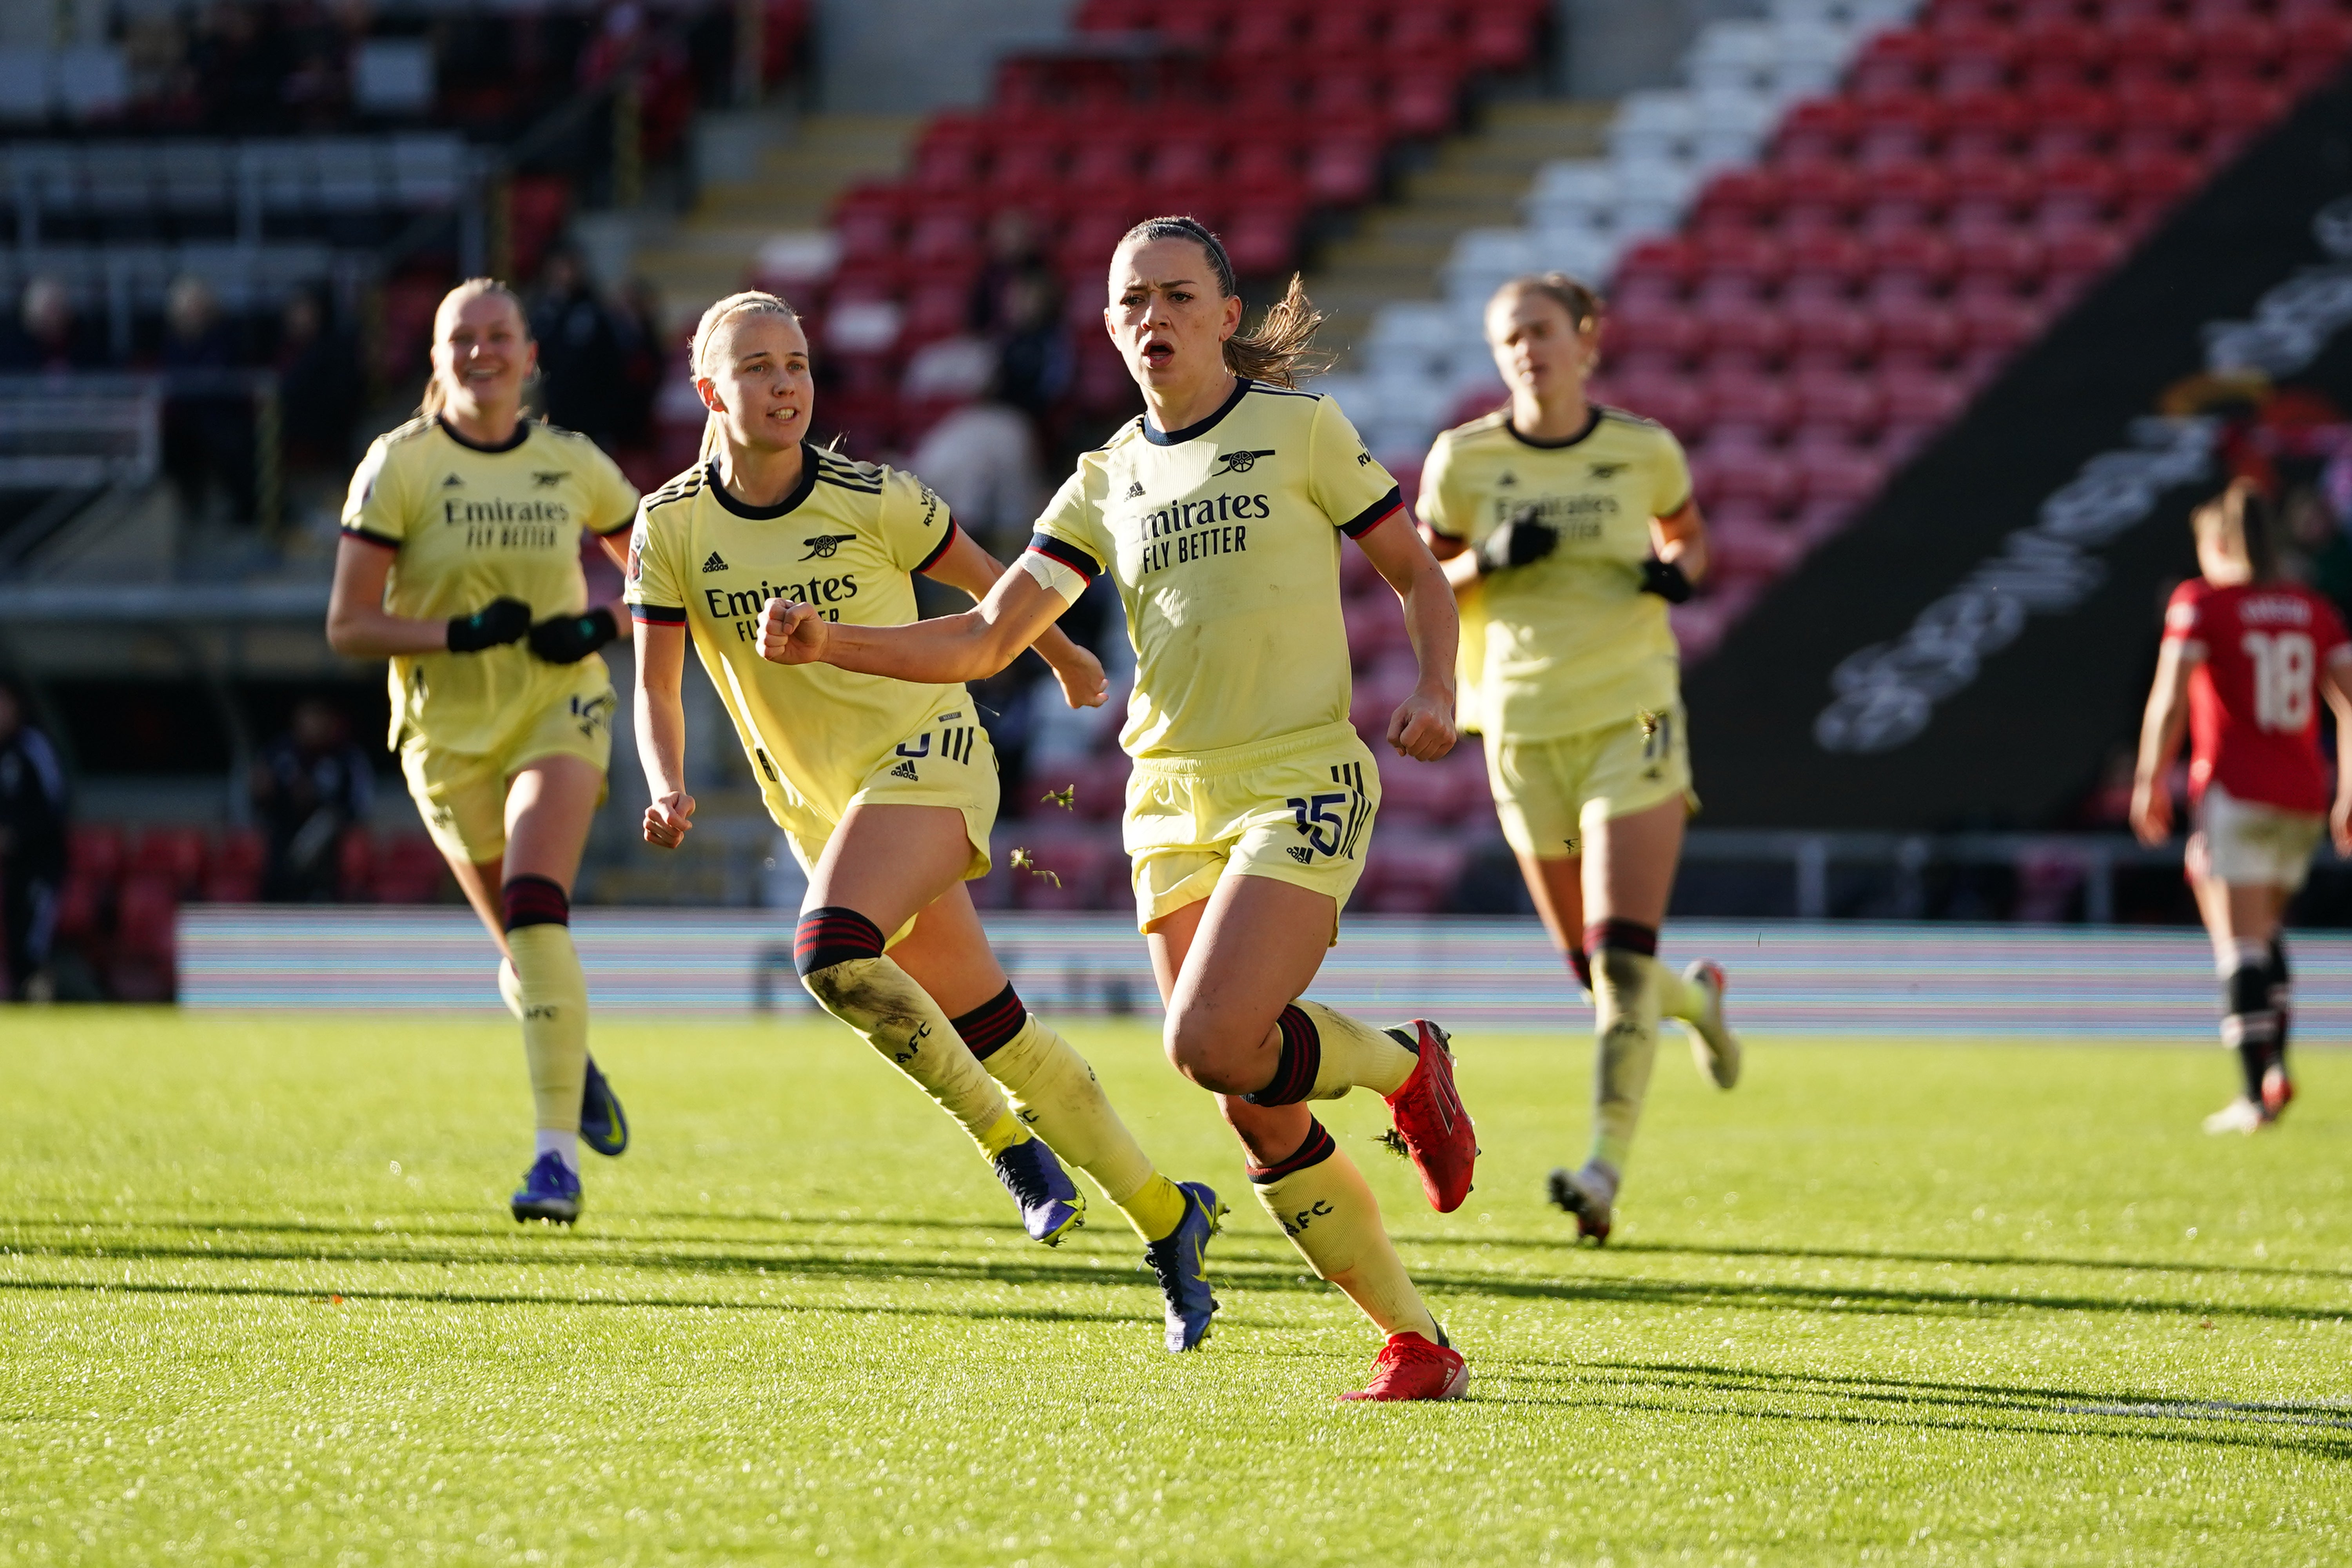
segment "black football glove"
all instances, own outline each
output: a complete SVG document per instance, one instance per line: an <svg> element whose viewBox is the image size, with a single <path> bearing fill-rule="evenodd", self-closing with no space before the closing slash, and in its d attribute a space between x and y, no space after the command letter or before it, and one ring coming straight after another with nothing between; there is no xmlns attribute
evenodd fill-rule
<svg viewBox="0 0 2352 1568"><path fill-rule="evenodd" d="M1536 507L1527 505L1494 531L1476 548L1481 575L1530 564L1551 554L1559 543L1558 529L1541 519Z"/></svg>
<svg viewBox="0 0 2352 1568"><path fill-rule="evenodd" d="M1670 604L1684 604L1692 597L1694 587L1679 563L1663 561L1655 557L1643 559L1641 568L1642 575L1641 592L1654 594Z"/></svg>
<svg viewBox="0 0 2352 1568"><path fill-rule="evenodd" d="M453 653L472 653L520 640L531 630L530 609L525 602L502 596L471 616L453 616L447 624L446 647Z"/></svg>
<svg viewBox="0 0 2352 1568"><path fill-rule="evenodd" d="M610 608L600 605L581 615L553 617L529 627L529 645L531 652L542 661L561 665L578 662L615 638L618 628Z"/></svg>

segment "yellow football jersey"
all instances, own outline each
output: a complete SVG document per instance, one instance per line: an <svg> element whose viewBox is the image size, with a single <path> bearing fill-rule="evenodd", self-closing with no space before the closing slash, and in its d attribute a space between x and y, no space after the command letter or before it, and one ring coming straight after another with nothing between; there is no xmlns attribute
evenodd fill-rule
<svg viewBox="0 0 2352 1568"><path fill-rule="evenodd" d="M1402 507L1399 489L1331 399L1243 381L1218 412L1186 428L1162 433L1138 416L1101 449L1086 454L1041 518L1031 548L1090 579L1108 570L1121 596L1139 668L1120 744L1135 757L1195 757L1346 721L1350 699L1350 665L1339 590L1339 535L1360 536Z"/></svg>
<svg viewBox="0 0 2352 1568"><path fill-rule="evenodd" d="M1439 435L1424 466L1419 510L1433 531L1475 545L1502 522L1529 511L1559 530L1559 548L1542 561L1486 577L1465 613L1464 648L1478 648L1479 662L1463 674L1477 689L1470 707L1487 733L1516 740L1549 740L1624 721L1644 710L1664 710L1678 697L1678 651L1663 598L1641 592L1641 563L1654 552L1650 521L1677 512L1691 497L1689 471L1679 443L1662 426L1613 408L1596 406L1585 432L1565 442L1541 445L1517 434L1500 411Z"/></svg>
<svg viewBox="0 0 2352 1568"><path fill-rule="evenodd" d="M772 814L798 816L810 809L835 823L877 761L938 712L970 702L962 684L919 684L816 664L787 667L762 659L757 649L758 623L766 601L778 597L809 603L834 622L893 626L919 619L911 576L934 563L951 542L955 529L944 501L912 475L804 446L802 482L779 505L755 508L726 493L713 463L688 470L644 499L631 545L626 596L638 621L686 626L735 727Z"/></svg>
<svg viewBox="0 0 2352 1568"><path fill-rule="evenodd" d="M384 609L399 616L432 620L473 614L501 596L528 603L534 621L583 611L587 588L579 558L582 529L605 536L628 527L639 498L615 464L584 436L538 422L522 422L511 441L492 450L465 441L436 418L417 417L375 439L355 470L341 520L344 532L397 551L388 579ZM467 654L435 653L396 657L391 661L392 747L414 738L436 750L471 753L493 752L514 726L530 723L582 678L581 667L545 664L520 642Z"/></svg>

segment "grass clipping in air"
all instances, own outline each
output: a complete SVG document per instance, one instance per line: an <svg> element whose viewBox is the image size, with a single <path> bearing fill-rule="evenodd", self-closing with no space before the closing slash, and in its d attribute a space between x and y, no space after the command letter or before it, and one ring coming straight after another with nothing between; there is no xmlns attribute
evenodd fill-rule
<svg viewBox="0 0 2352 1568"><path fill-rule="evenodd" d="M1055 1253L1034 1247L966 1139L871 1051L830 1024L600 1023L594 1043L636 1134L624 1159L586 1161L587 1208L576 1230L514 1225L504 1205L529 1159L529 1099L515 1030L506 1021L186 1019L163 1011L0 1013L14 1115L0 1149L0 1553L16 1562L1165 1563L2342 1562L2352 1556L2349 1061L2302 1052L2303 1097L2273 1133L2209 1140L2197 1121L2229 1092L2229 1064L2212 1051L1759 1044L1732 1095L1662 1059L1610 1247L1580 1249L1542 1196L1545 1170L1580 1159L1588 1131L1589 1042L1534 1034L1458 1038L1460 1081L1486 1152L1468 1205L1433 1216L1402 1163L1364 1157L1386 1119L1372 1095L1317 1107L1380 1193L1402 1253L1475 1373L1471 1400L1449 1406L1337 1406L1369 1369L1377 1337L1293 1252L1254 1203L1212 1102L1167 1069L1150 1027L1058 1019L1170 1174L1211 1182L1235 1211L1209 1255L1223 1314L1200 1353L1168 1356L1139 1246L1109 1212Z"/></svg>

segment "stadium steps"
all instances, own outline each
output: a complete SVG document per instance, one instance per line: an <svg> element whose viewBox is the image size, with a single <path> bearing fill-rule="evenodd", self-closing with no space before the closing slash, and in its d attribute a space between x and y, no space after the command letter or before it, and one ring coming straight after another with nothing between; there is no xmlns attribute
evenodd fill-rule
<svg viewBox="0 0 2352 1568"><path fill-rule="evenodd" d="M1437 298L1440 269L1459 234L1467 228L1515 223L1520 202L1538 170L1551 160L1598 155L1612 106L1607 102L1539 100L1502 101L1486 110L1475 131L1445 139L1428 163L1402 177L1399 196L1362 215L1354 235L1325 246L1319 265L1305 279L1309 295L1329 318L1325 332L1343 368L1349 369L1379 307L1393 300Z"/></svg>
<svg viewBox="0 0 2352 1568"><path fill-rule="evenodd" d="M789 140L761 151L755 178L707 185L693 212L665 237L640 252L635 265L656 287L673 322L689 327L711 300L743 288L762 244L782 232L823 230L831 205L841 192L859 180L891 177L903 168L921 117L820 112L800 120Z"/></svg>
<svg viewBox="0 0 2352 1568"><path fill-rule="evenodd" d="M1685 676L1685 691L1708 826L1924 830L1962 825L2040 828L2060 825L2097 781L2108 752L2135 735L2158 637L2163 592L2195 570L2186 516L2226 478L2219 450L2207 461L2192 427L2139 423L2165 409L2229 408L2252 385L2315 391L2341 409L2352 406L2352 340L2336 334L2352 317L2352 203L2344 199L2342 126L2352 121L2352 80L2338 79L2261 138L2004 369L1979 397L1828 543L1730 630L1718 655ZM2294 448L2296 428L2284 397L2273 422L2238 429L2231 447L2259 463ZM2165 472L2142 455L2167 428L2187 461ZM2029 610L2003 625L2005 593ZM1893 647L1903 658L1882 664L1868 650ZM1874 709L1855 697L1887 686Z"/></svg>

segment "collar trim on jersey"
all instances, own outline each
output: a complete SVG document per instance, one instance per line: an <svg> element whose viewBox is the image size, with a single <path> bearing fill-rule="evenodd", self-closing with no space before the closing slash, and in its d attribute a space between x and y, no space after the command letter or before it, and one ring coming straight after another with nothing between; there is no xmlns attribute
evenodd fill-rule
<svg viewBox="0 0 2352 1568"><path fill-rule="evenodd" d="M1594 404L1590 405L1588 419L1582 427L1573 436L1559 440L1543 440L1532 437L1519 431L1507 415L1504 420L1504 428L1518 442L1528 447L1541 450L1557 450L1573 447L1590 437L1597 427L1602 416L1601 405Z"/></svg>
<svg viewBox="0 0 2352 1568"><path fill-rule="evenodd" d="M1247 377L1236 377L1236 386L1226 401L1215 411L1200 421L1173 432L1161 432L1153 426L1148 414L1140 417L1140 428L1145 438L1153 445L1164 447L1175 446L1205 435L1224 418L1253 388L1254 383Z"/></svg>
<svg viewBox="0 0 2352 1568"><path fill-rule="evenodd" d="M494 445L479 443L464 437L444 417L436 413L433 420L449 438L466 449L478 453L493 455L512 451L522 445L529 437L534 422L526 418L519 420L513 435L505 442Z"/></svg>
<svg viewBox="0 0 2352 1568"><path fill-rule="evenodd" d="M730 494L722 481L716 455L707 461L708 490L722 508L740 517L751 521L771 521L789 514L808 500L817 481L819 462L816 449L804 440L802 444L803 472L800 480L782 502L770 506L754 506Z"/></svg>

